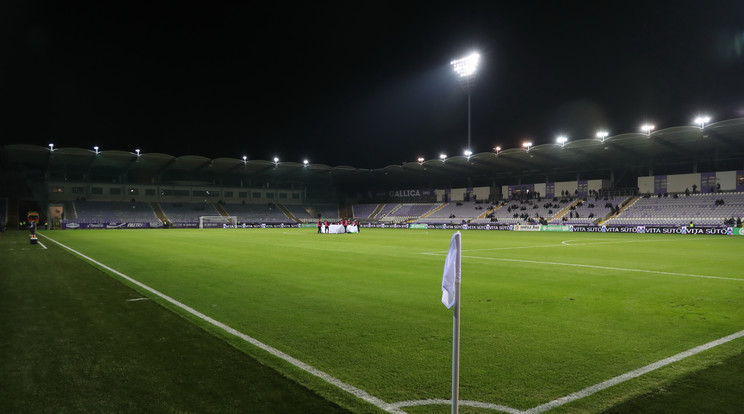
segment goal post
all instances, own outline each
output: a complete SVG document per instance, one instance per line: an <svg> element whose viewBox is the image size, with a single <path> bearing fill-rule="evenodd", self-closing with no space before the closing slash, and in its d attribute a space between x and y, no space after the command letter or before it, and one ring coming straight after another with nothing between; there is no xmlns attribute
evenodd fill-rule
<svg viewBox="0 0 744 414"><path fill-rule="evenodd" d="M199 229L208 228L237 228L238 221L236 216L199 216Z"/></svg>

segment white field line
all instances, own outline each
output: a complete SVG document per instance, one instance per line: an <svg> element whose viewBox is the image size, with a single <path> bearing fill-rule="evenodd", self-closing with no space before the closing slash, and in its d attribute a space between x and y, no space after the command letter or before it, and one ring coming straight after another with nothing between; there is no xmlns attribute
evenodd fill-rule
<svg viewBox="0 0 744 414"><path fill-rule="evenodd" d="M472 249L462 250L471 252L478 251L488 251L511 250L521 249L542 248L558 247L575 246L579 246L601 244L633 243L647 243L652 242L654 243L672 241L680 241L682 240L668 239L663 239L661 240L636 240L614 241L592 241L580 243L570 243L572 242L581 240L567 240L563 241L559 244L539 245L519 246L501 247L477 249ZM436 251L438 252L432 252L420 253L423 254L440 255L438 254L446 255L447 252ZM697 239L686 239L683 241L698 240L704 240L699 238Z"/></svg>
<svg viewBox="0 0 744 414"><path fill-rule="evenodd" d="M514 262L549 265L575 267L590 268L604 270L608 270L657 274L663 275L700 278L726 280L741 282L744 282L744 278L735 278L719 276L702 275L652 270L603 266L572 263L555 262L520 259L495 258L491 257L468 256L463 255L462 258L499 261ZM423 253L421 254L443 256L447 253L439 253L435 254L431 253Z"/></svg>
<svg viewBox="0 0 744 414"><path fill-rule="evenodd" d="M41 235L49 240L86 260L120 277L165 300L198 318L235 336L293 365L298 368L311 374L385 411L393 413L404 413L400 409L362 390L340 380L279 350L257 340L182 303L94 259L45 235Z"/></svg>
<svg viewBox="0 0 744 414"><path fill-rule="evenodd" d="M514 259L474 256L467 256L463 255L462 258L526 263L589 268L630 272L648 273L675 276L703 278L735 281L744 282L744 278L734 278L718 276L713 276L661 271L640 269L612 267L596 265L558 262L539 261L522 259ZM565 240L560 244L511 247L463 250L463 252L504 250L534 248L557 247L577 246L599 244L623 243L646 242L649 241L600 241L576 244L569 243L575 240ZM426 252L420 253L425 255L446 256L447 252L440 252ZM652 242L669 241L675 241L672 239L658 240Z"/></svg>
<svg viewBox="0 0 744 414"><path fill-rule="evenodd" d="M685 351L670 357L615 377L603 382L594 385L544 404L537 406L525 411L525 413L532 414L539 414L565 404L588 396L610 387L637 377L658 369L699 353L734 340L739 338L744 337L744 330Z"/></svg>
<svg viewBox="0 0 744 414"><path fill-rule="evenodd" d="M587 397L610 387L635 378L715 347L727 343L744 336L744 330L690 349L635 370L631 371L549 402L523 411L502 405L472 401L460 401L460 405L489 409L514 414L539 414L574 401ZM452 400L436 399L405 401L391 404L395 407L401 408L410 406L433 405L450 405Z"/></svg>

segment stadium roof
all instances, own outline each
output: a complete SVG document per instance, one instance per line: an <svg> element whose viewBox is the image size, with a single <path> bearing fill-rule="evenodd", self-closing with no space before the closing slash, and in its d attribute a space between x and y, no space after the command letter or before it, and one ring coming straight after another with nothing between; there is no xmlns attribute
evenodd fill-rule
<svg viewBox="0 0 744 414"><path fill-rule="evenodd" d="M234 185L257 186L270 183L275 187L332 182L340 187L349 186L356 188L441 188L471 185L513 184L518 181L527 182L557 181L581 178L602 178L609 171L621 172L631 170L641 175L736 169L744 169L744 117L711 123L703 129L696 126L682 126L663 129L650 133L626 133L608 137L603 140L596 138L569 141L564 144L538 144L527 150L523 148L505 149L497 153L491 152L406 163L374 169L280 161L221 158L212 159L199 156L175 156L159 153L137 153L115 150L100 151L78 148L51 148L21 144L3 146L0 150L3 169L42 173L48 180L177 184L182 183L200 183L229 186Z"/></svg>

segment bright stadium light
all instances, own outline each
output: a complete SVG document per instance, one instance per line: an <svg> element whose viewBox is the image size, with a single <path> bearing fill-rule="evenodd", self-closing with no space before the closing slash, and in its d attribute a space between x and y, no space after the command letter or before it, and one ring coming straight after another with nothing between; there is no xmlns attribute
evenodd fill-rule
<svg viewBox="0 0 744 414"><path fill-rule="evenodd" d="M464 152L464 155L469 158L470 158L471 154L472 156L472 151L468 149L467 148Z"/></svg>
<svg viewBox="0 0 744 414"><path fill-rule="evenodd" d="M568 138L564 136L558 136L556 140L557 143L564 147L566 142L568 141Z"/></svg>
<svg viewBox="0 0 744 414"><path fill-rule="evenodd" d="M421 165L424 161L425 160L424 157L418 157L417 160Z"/></svg>
<svg viewBox="0 0 744 414"><path fill-rule="evenodd" d="M136 155L139 156L140 156L140 149L135 149Z"/></svg>
<svg viewBox="0 0 744 414"><path fill-rule="evenodd" d="M303 165L306 166L308 166L309 162L309 160L308 159L304 159L303 161Z"/></svg>
<svg viewBox="0 0 744 414"><path fill-rule="evenodd" d="M532 142L525 142L524 141L523 146L528 153L530 149L533 144Z"/></svg>
<svg viewBox="0 0 744 414"><path fill-rule="evenodd" d="M247 156L244 155L242 158L244 163L247 163Z"/></svg>
<svg viewBox="0 0 744 414"><path fill-rule="evenodd" d="M99 148L98 146L94 146L93 148L95 152L95 154L98 154L99 152Z"/></svg>
<svg viewBox="0 0 744 414"><path fill-rule="evenodd" d="M49 144L50 150L50 151L54 151L54 144L52 143Z"/></svg>
<svg viewBox="0 0 744 414"><path fill-rule="evenodd" d="M441 153L439 157L443 162L446 160L447 156L446 154L442 153Z"/></svg>
<svg viewBox="0 0 744 414"><path fill-rule="evenodd" d="M608 132L603 130L596 132L596 137L600 139L602 143L604 141L608 135Z"/></svg>
<svg viewBox="0 0 744 414"><path fill-rule="evenodd" d="M278 164L279 163L279 159L278 157L274 157L273 160L275 164Z"/></svg>
<svg viewBox="0 0 744 414"><path fill-rule="evenodd" d="M498 154L500 152L502 148L499 146L495 146L494 149L495 153Z"/></svg>
<svg viewBox="0 0 744 414"><path fill-rule="evenodd" d="M471 91L476 81L478 68L480 63L480 55L474 52L465 57L451 61L451 64L462 86L467 93L468 97L468 136L467 149L471 150Z"/></svg>
<svg viewBox="0 0 744 414"><path fill-rule="evenodd" d="M646 123L641 126L641 131L645 133L646 133L647 136L650 136L651 132L654 130L655 126L652 124L650 124Z"/></svg>
<svg viewBox="0 0 744 414"><path fill-rule="evenodd" d="M705 125L710 122L711 118L708 116L699 116L693 121L701 128L699 129L704 129Z"/></svg>

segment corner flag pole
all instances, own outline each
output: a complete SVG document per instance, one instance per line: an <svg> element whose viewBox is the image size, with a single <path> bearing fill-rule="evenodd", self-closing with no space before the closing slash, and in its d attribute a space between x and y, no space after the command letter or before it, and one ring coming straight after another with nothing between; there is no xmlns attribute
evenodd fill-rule
<svg viewBox="0 0 744 414"><path fill-rule="evenodd" d="M448 309L454 306L453 315L453 329L452 382L452 414L457 414L459 410L459 365L460 343L460 296L461 274L461 233L458 231L453 235L444 268L442 287L442 302Z"/></svg>

